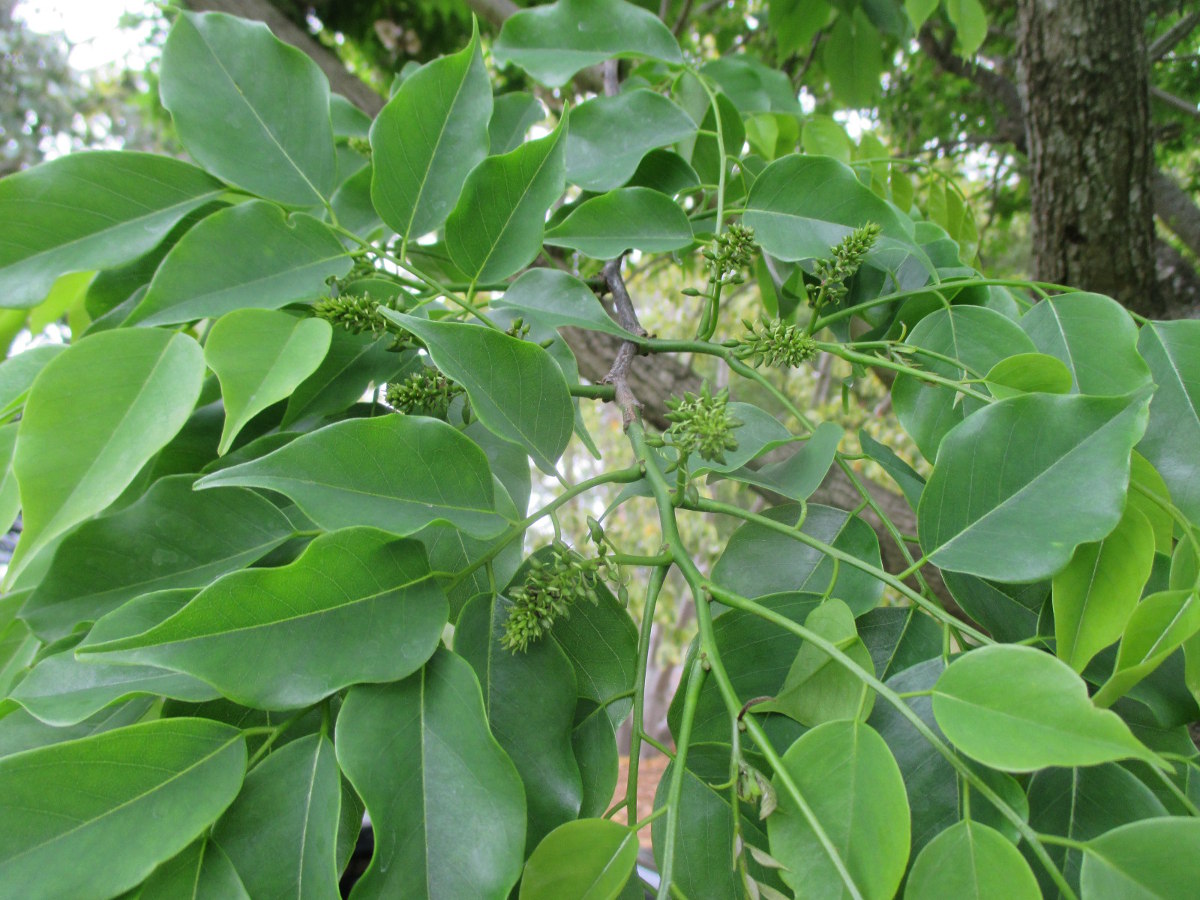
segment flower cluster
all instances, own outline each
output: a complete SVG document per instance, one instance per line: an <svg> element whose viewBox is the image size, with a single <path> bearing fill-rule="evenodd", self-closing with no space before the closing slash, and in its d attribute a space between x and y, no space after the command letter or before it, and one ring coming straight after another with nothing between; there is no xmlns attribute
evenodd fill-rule
<svg viewBox="0 0 1200 900"><path fill-rule="evenodd" d="M741 273L751 265L758 247L755 241L753 228L734 223L728 230L716 237L713 250L704 252L704 256L708 260L711 273L710 278L711 282L728 283L741 283L743 279Z"/></svg>
<svg viewBox="0 0 1200 900"><path fill-rule="evenodd" d="M536 643L549 632L559 617L569 617L571 606L579 599L585 599L594 604L598 603L598 561L585 559L561 542L555 542L547 558L531 558L524 583L508 592L512 604L501 641L503 647L513 652L526 651L530 643Z"/></svg>
<svg viewBox="0 0 1200 900"><path fill-rule="evenodd" d="M386 402L396 410L405 414L424 415L445 420L451 401L464 390L434 367L426 367L420 372L412 374L402 381L389 383L385 392Z"/></svg>
<svg viewBox="0 0 1200 900"><path fill-rule="evenodd" d="M727 388L713 396L705 382L699 395L688 393L682 398L668 398L667 403L669 410L665 418L672 423L666 434L680 451L681 457L696 451L704 458L721 464L725 462L725 452L735 450L738 444L732 432L743 424L727 410L729 393Z"/></svg>
<svg viewBox="0 0 1200 900"><path fill-rule="evenodd" d="M818 297L824 302L834 303L840 301L847 292L846 282L858 271L880 233L880 225L869 223L849 233L833 250L832 258L816 260L813 274L820 280Z"/></svg>
<svg viewBox="0 0 1200 900"><path fill-rule="evenodd" d="M339 325L356 334L367 332L378 335L389 331L389 323L379 312L380 304L368 295L342 294L340 296L324 298L314 304L312 311L315 316L324 319L334 326Z"/></svg>
<svg viewBox="0 0 1200 900"><path fill-rule="evenodd" d="M817 349L815 340L798 325L786 323L780 320L768 321L764 319L757 325L747 320L742 320L748 332L740 340L734 351L739 358L749 359L756 368L763 364L795 368L815 356Z"/></svg>
<svg viewBox="0 0 1200 900"><path fill-rule="evenodd" d="M370 160L372 156L372 148L369 139L357 136L350 136L347 140L347 146L352 150Z"/></svg>

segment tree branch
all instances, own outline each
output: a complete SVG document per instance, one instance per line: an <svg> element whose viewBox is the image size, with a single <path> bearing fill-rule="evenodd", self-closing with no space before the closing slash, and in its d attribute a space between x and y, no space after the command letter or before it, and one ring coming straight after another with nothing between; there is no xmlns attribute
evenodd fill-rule
<svg viewBox="0 0 1200 900"><path fill-rule="evenodd" d="M1148 57L1151 62L1157 61L1163 57L1190 33L1200 22L1200 11L1196 11L1185 16L1152 43L1148 49Z"/></svg>
<svg viewBox="0 0 1200 900"><path fill-rule="evenodd" d="M1200 108L1177 96L1155 86L1151 86L1150 91L1151 95L1165 104L1194 118L1200 119Z"/></svg>

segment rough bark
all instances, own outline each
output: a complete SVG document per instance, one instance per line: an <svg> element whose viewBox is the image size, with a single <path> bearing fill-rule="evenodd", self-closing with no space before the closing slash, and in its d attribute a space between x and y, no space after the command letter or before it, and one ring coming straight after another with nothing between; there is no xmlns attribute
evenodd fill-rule
<svg viewBox="0 0 1200 900"><path fill-rule="evenodd" d="M1148 316L1160 317L1166 309L1156 290L1152 191L1153 157L1147 52L1143 36L1145 12L1142 0L1018 0L1018 74L1031 176L1031 226L1035 278L1109 294L1131 309Z"/></svg>

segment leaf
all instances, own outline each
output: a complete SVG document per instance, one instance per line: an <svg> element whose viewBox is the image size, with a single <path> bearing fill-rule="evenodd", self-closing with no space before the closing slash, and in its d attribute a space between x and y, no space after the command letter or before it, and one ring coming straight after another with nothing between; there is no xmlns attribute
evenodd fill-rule
<svg viewBox="0 0 1200 900"><path fill-rule="evenodd" d="M205 360L220 381L226 417L217 454L224 455L240 431L257 414L273 404L289 397L298 385L317 368L328 350L331 338L331 328L328 322L315 318L299 318L280 312L255 309L241 309L223 316L212 326L205 344Z"/></svg>
<svg viewBox="0 0 1200 900"><path fill-rule="evenodd" d="M1133 897L1170 899L1189 896L1200 875L1200 820L1171 817L1150 819L1125 825L1090 841L1085 851L1080 880L1083 894L1091 900L1126 900Z"/></svg>
<svg viewBox="0 0 1200 900"><path fill-rule="evenodd" d="M340 777L332 742L321 733L300 738L271 753L247 775L241 793L213 829L213 841L232 861L251 897L312 898L319 900L338 896L338 871L335 853L341 795Z"/></svg>
<svg viewBox="0 0 1200 900"><path fill-rule="evenodd" d="M831 580L837 579L829 595L842 600L856 613L860 614L876 606L882 594L882 582L844 562L835 567L829 557L789 536L754 523L746 523L735 531L712 570L712 579L722 586L751 598L787 591L827 592ZM878 540L866 522L846 511L809 503L800 531L881 569ZM799 504L787 504L764 511L766 517L791 526L796 524L803 512Z"/></svg>
<svg viewBox="0 0 1200 900"><path fill-rule="evenodd" d="M647 252L663 252L680 249L694 241L691 227L682 209L667 196L649 188L631 187L614 190L586 200L578 206L561 222L546 232L545 244L570 248L596 259L613 259L631 248Z"/></svg>
<svg viewBox="0 0 1200 900"><path fill-rule="evenodd" d="M127 324L166 325L219 316L246 307L275 309L294 302L314 299L328 293L327 278L345 275L353 263L341 241L328 226L310 216L298 212L289 216L276 206L259 200L215 212L186 233L164 258L142 300L127 320Z"/></svg>
<svg viewBox="0 0 1200 900"><path fill-rule="evenodd" d="M143 465L181 429L199 395L204 369L201 347L189 336L158 331L141 330L106 332L81 339L48 363L33 383L17 437L13 466L21 492L24 528L5 577L8 586L32 556L76 524L107 507L131 483Z"/></svg>
<svg viewBox="0 0 1200 900"><path fill-rule="evenodd" d="M882 37L862 11L856 8L852 13L844 13L838 17L823 49L822 61L834 94L845 107L864 108L875 104L880 92L880 76L883 70Z"/></svg>
<svg viewBox="0 0 1200 900"><path fill-rule="evenodd" d="M964 820L947 829L925 847L915 861L905 889L905 898L915 900L951 897L999 900L1039 900L1042 894L1032 871L1015 846L997 831L977 822Z"/></svg>
<svg viewBox="0 0 1200 900"><path fill-rule="evenodd" d="M1022 641L1037 634L1039 616L1050 594L1050 584L1046 580L1029 584L1006 584L946 570L942 574L947 587L964 612L986 629L992 637L1001 642L1012 643Z"/></svg>
<svg viewBox="0 0 1200 900"><path fill-rule="evenodd" d="M800 501L807 500L821 484L833 464L838 445L844 433L841 426L831 422L823 422L796 451L782 461L768 464L757 469L743 467L725 475L734 480L763 487L791 500Z"/></svg>
<svg viewBox="0 0 1200 900"><path fill-rule="evenodd" d="M151 250L185 214L209 202L226 190L222 184L195 166L167 157L131 152L97 151L67 155L4 178L0 185L0 307L29 308L42 301L60 274L118 266Z"/></svg>
<svg viewBox="0 0 1200 900"><path fill-rule="evenodd" d="M519 895L522 900L557 900L567 897L583 900L610 900L617 897L633 872L638 854L637 834L629 828L607 819L590 818L570 822L558 827L539 843L525 866Z"/></svg>
<svg viewBox="0 0 1200 900"><path fill-rule="evenodd" d="M189 676L150 666L111 665L100 662L79 662L71 649L42 658L9 695L40 720L56 726L75 725L114 703L142 694L166 696L194 702L212 700L219 694L210 686Z"/></svg>
<svg viewBox="0 0 1200 900"><path fill-rule="evenodd" d="M1170 556L1174 542L1174 531L1175 523L1171 513L1148 495L1169 501L1170 493L1162 477L1147 459L1135 450L1131 456L1130 490L1127 499L1127 503L1141 512L1149 522L1154 538L1155 552Z"/></svg>
<svg viewBox="0 0 1200 900"><path fill-rule="evenodd" d="M836 721L823 724L802 735L782 757L785 768L865 900L891 898L899 886L908 861L910 833L908 804L901 772L881 736L862 722ZM845 897L845 885L815 831L796 806L778 774L773 780L780 806L767 820L771 855L784 864L783 880L796 890L819 897Z"/></svg>
<svg viewBox="0 0 1200 900"><path fill-rule="evenodd" d="M1154 556L1154 535L1145 516L1129 504L1117 526L1103 541L1079 546L1065 569L1054 576L1052 593L1057 656L1078 672L1082 672L1095 654L1120 638L1141 597L1143 588L1150 575Z"/></svg>
<svg viewBox="0 0 1200 900"><path fill-rule="evenodd" d="M921 368L950 379L981 378L1004 359L1035 351L1033 344L1017 325L996 311L983 307L962 306L938 310L923 318L914 328L904 343L960 361L960 366L920 353L913 353L912 360ZM893 386L893 401L899 421L915 442L925 458L933 461L946 434L978 406L978 401L962 398L953 388L925 383L907 374L899 374Z"/></svg>
<svg viewBox="0 0 1200 900"><path fill-rule="evenodd" d="M1056 357L1040 353L1025 353L1005 358L994 365L984 377L984 383L995 398L1004 399L1024 393L1041 392L1057 394L1071 393L1072 382L1071 371Z"/></svg>
<svg viewBox="0 0 1200 900"><path fill-rule="evenodd" d="M551 473L570 439L574 423L574 412L564 379L556 363L540 346L488 328L452 322L434 322L382 309L385 316L415 334L425 345L435 365L465 389L475 415L497 436L521 445L544 472Z"/></svg>
<svg viewBox="0 0 1200 900"><path fill-rule="evenodd" d="M482 58L477 25L468 46L458 53L429 62L404 81L372 124L370 135L373 158L372 199L383 221L407 242L440 227L454 208L469 172L488 154L488 125L492 112L492 91Z"/></svg>
<svg viewBox="0 0 1200 900"><path fill-rule="evenodd" d="M315 372L295 389L289 401L280 427L287 428L299 422L312 422L343 411L351 406L369 390L395 377L414 363L414 353L392 353L393 338L368 334L355 335L339 328L334 330L329 350Z"/></svg>
<svg viewBox="0 0 1200 900"><path fill-rule="evenodd" d="M364 801L375 830L375 850L370 865L355 888L355 898L428 897L432 898L505 897L519 878L523 860L525 804L518 773L489 732L479 689L468 663L442 649L417 673L395 684L356 687L349 693L338 716L335 741L339 765Z"/></svg>
<svg viewBox="0 0 1200 900"><path fill-rule="evenodd" d="M48 725L42 722L11 700L0 703L0 758L25 751L58 743L80 739L133 724L141 720L155 703L151 697L142 697L108 708L77 725L60 728Z"/></svg>
<svg viewBox="0 0 1200 900"><path fill-rule="evenodd" d="M945 437L918 510L918 535L929 560L939 567L1005 581L1031 581L1053 575L1067 564L1077 544L1101 539L1117 525L1124 506L1131 450L1145 428L1148 394L1145 390L1129 397L1105 398L1030 394L999 401L968 417ZM962 485L975 486L964 496Z"/></svg>
<svg viewBox="0 0 1200 900"><path fill-rule="evenodd" d="M858 634L870 653L874 671L883 679L940 655L942 651L943 636L942 625L915 606L903 607L878 607L867 612L856 621Z"/></svg>
<svg viewBox="0 0 1200 900"><path fill-rule="evenodd" d="M138 500L126 508L83 524L60 543L48 570L23 607L22 615L36 632L49 640L65 636L80 622L92 621L137 595L170 588L201 587L217 577L258 560L292 536L294 530L286 517L270 502L247 489L235 488L195 493L192 489L193 476L186 475L160 479Z"/></svg>
<svg viewBox="0 0 1200 900"><path fill-rule="evenodd" d="M1200 630L1200 598L1191 589L1159 592L1148 596L1139 603L1129 619L1122 636L1114 672L1092 699L1099 706L1109 706L1162 664L1169 655Z"/></svg>
<svg viewBox="0 0 1200 900"><path fill-rule="evenodd" d="M828 257L831 249L856 228L869 223L881 225L881 236L869 258L890 265L897 265L910 254L917 252L911 244L911 223L906 224L897 211L859 182L852 169L837 160L826 157L789 154L768 166L755 180L747 199L743 222L755 230L756 239L765 251L777 259L791 261Z"/></svg>
<svg viewBox="0 0 1200 900"><path fill-rule="evenodd" d="M9 416L21 407L35 378L50 361L66 349L64 344L47 344L31 348L8 358L0 364L0 416Z"/></svg>
<svg viewBox="0 0 1200 900"><path fill-rule="evenodd" d="M1153 322L1143 327L1139 335L1138 349L1149 366L1158 388L1151 403L1150 417L1145 436L1138 448L1160 473L1170 490L1173 502L1192 522L1200 522L1200 321L1188 320L1172 322Z"/></svg>
<svg viewBox="0 0 1200 900"><path fill-rule="evenodd" d="M568 115L565 109L558 125L547 137L525 143L505 155L488 157L469 174L457 204L446 221L446 247L453 261L471 281L497 281L511 276L532 262L541 249L547 210L563 193L565 172L563 135L567 128Z"/></svg>
<svg viewBox="0 0 1200 900"><path fill-rule="evenodd" d="M1129 822L1168 815L1167 810L1146 785L1117 762L1082 768L1052 768L1035 773L1029 785L1030 826L1040 833L1056 835L1075 841L1087 841ZM1073 887L1078 890L1082 853L1078 850L1046 843L1043 847ZM1058 889L1040 865L1033 868L1046 894L1056 893Z"/></svg>
<svg viewBox="0 0 1200 900"><path fill-rule="evenodd" d="M1158 766L1157 758L1132 735L1127 727L1116 714L1095 707L1087 696L1086 684L1072 669L1058 659L1034 648L1014 645L993 645L966 652L947 668L933 688L933 710L939 726L960 751L984 764L1008 772L1032 771L1049 766L1082 766L1135 757Z"/></svg>
<svg viewBox="0 0 1200 900"><path fill-rule="evenodd" d="M863 453L878 464L888 474L901 490L911 509L916 512L925 484L925 479L904 460L885 444L878 442L864 429L860 429L858 433L859 442Z"/></svg>
<svg viewBox="0 0 1200 900"><path fill-rule="evenodd" d="M233 799L241 786L246 760L245 742L237 729L203 719L153 721L1 758L0 762L0 884L21 885L24 897L108 898L142 882L157 864L171 858L201 833Z"/></svg>
<svg viewBox="0 0 1200 900"><path fill-rule="evenodd" d="M965 57L972 56L981 46L987 35L987 16L979 0L945 0L945 7L948 16L955 27L959 52Z"/></svg>
<svg viewBox="0 0 1200 900"><path fill-rule="evenodd" d="M548 87L561 87L578 71L614 57L644 56L677 64L683 60L678 45L668 28L653 14L622 0L560 0L552 5L519 11L506 19L492 50L497 63L515 63Z"/></svg>
<svg viewBox="0 0 1200 900"><path fill-rule="evenodd" d="M1059 295L1040 301L1021 317L1019 325L1029 335L1040 352L1054 356L1069 367L1073 383L1072 392L1100 395L1116 395L1129 393L1150 381L1150 369L1138 353L1138 330L1128 312L1112 299L1100 294L1078 292Z"/></svg>
<svg viewBox="0 0 1200 900"><path fill-rule="evenodd" d="M804 124L801 133L801 147L806 155L831 157L843 163L849 163L853 145L844 128L831 117L822 115L811 115Z"/></svg>
<svg viewBox="0 0 1200 900"><path fill-rule="evenodd" d="M218 13L181 13L176 19L163 48L160 94L185 149L208 171L255 194L286 205L305 207L321 204L332 192L336 172L328 81L318 67L305 53L275 38L266 25Z"/></svg>
<svg viewBox="0 0 1200 900"><path fill-rule="evenodd" d="M808 48L816 34L824 27L832 11L827 0L772 0L769 4L768 20L770 31L775 38L781 59Z"/></svg>
<svg viewBox="0 0 1200 900"><path fill-rule="evenodd" d="M196 482L197 490L230 485L270 489L286 495L317 524L329 530L367 524L400 535L409 535L434 522L448 522L478 537L496 536L507 524L496 513L493 484L485 455L475 443L441 420L395 414L365 419L351 419L305 434L266 456L204 476Z"/></svg>
<svg viewBox="0 0 1200 900"><path fill-rule="evenodd" d="M172 617L140 634L81 647L78 652L99 660L160 666L199 677L239 704L268 709L291 709L310 705L345 687L365 681L391 681L406 677L425 662L437 646L449 611L443 594L434 584L422 545L370 528L350 528L316 537L296 561L283 567L236 572L210 585Z"/></svg>
<svg viewBox="0 0 1200 900"><path fill-rule="evenodd" d="M207 838L202 837L176 856L160 865L136 892L136 900L179 900L182 896L194 900L250 900L245 887L237 871L223 850Z"/></svg>
<svg viewBox="0 0 1200 900"><path fill-rule="evenodd" d="M905 10L914 28L918 30L937 8L940 0L904 0Z"/></svg>
<svg viewBox="0 0 1200 900"><path fill-rule="evenodd" d="M615 731L607 710L587 701L581 701L576 708L576 722L572 734L572 746L582 781L582 798L579 813L579 818L593 818L602 816L608 809L615 793L619 776L619 757Z"/></svg>
<svg viewBox="0 0 1200 900"><path fill-rule="evenodd" d="M540 101L533 94L525 92L511 92L495 97L493 103L493 110L489 125L489 135L490 153L495 154L505 154L522 145L530 128L544 120L547 114Z"/></svg>
<svg viewBox="0 0 1200 900"><path fill-rule="evenodd" d="M804 725L812 727L832 720L866 718L874 702L874 695L858 677L812 644L805 642L801 646L782 685L773 701L756 705L756 710L784 713ZM829 599L812 611L805 620L805 627L829 641L869 673L874 674L874 666L870 653L859 637L851 609L839 600Z"/></svg>
<svg viewBox="0 0 1200 900"><path fill-rule="evenodd" d="M492 305L498 307L509 307L553 327L571 326L600 332L624 339L633 337L618 325L606 311L594 293L583 281L559 269L547 268L534 268L520 275Z"/></svg>
<svg viewBox="0 0 1200 900"><path fill-rule="evenodd" d="M603 192L619 187L629 181L648 151L694 137L698 125L688 115L667 97L647 89L633 89L612 97L596 97L581 104L571 113L571 125L566 144L566 174L569 181L588 191Z"/></svg>
<svg viewBox="0 0 1200 900"><path fill-rule="evenodd" d="M524 783L527 809L526 852L532 851L547 834L579 816L582 798L582 781L571 743L577 697L574 666L553 640L538 641L521 653L503 648L501 641L512 603L495 593L478 596L464 607L455 626L454 651L471 665L481 685L490 730L514 764Z"/></svg>

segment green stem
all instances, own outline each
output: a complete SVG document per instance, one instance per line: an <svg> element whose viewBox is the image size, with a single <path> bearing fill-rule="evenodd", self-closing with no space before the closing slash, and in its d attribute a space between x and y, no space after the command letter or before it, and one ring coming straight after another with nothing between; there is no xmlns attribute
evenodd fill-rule
<svg viewBox="0 0 1200 900"><path fill-rule="evenodd" d="M965 395L989 404L993 401L992 397L967 386L959 381L942 376L925 369L921 369L899 363L873 355L859 353L845 348L837 344L819 343L818 347L822 350L851 362L855 362L868 366L887 369L908 375L921 381L943 385Z"/></svg>
<svg viewBox="0 0 1200 900"><path fill-rule="evenodd" d="M661 565L654 569L649 580L640 629L634 682L635 688L627 778L626 804L635 814L639 775L642 734L644 726L645 686L654 614L658 598L669 571L669 565Z"/></svg>
<svg viewBox="0 0 1200 900"><path fill-rule="evenodd" d="M568 385L569 394L574 397L607 401L611 401L615 399L615 389L612 385L602 384L598 385L586 384Z"/></svg>
<svg viewBox="0 0 1200 900"><path fill-rule="evenodd" d="M702 652L696 659L687 675L687 685L676 752L666 801L667 815L664 838L661 849L660 883L658 900L666 900L672 880L680 801L692 728L700 695L700 690L708 673L705 656Z"/></svg>

